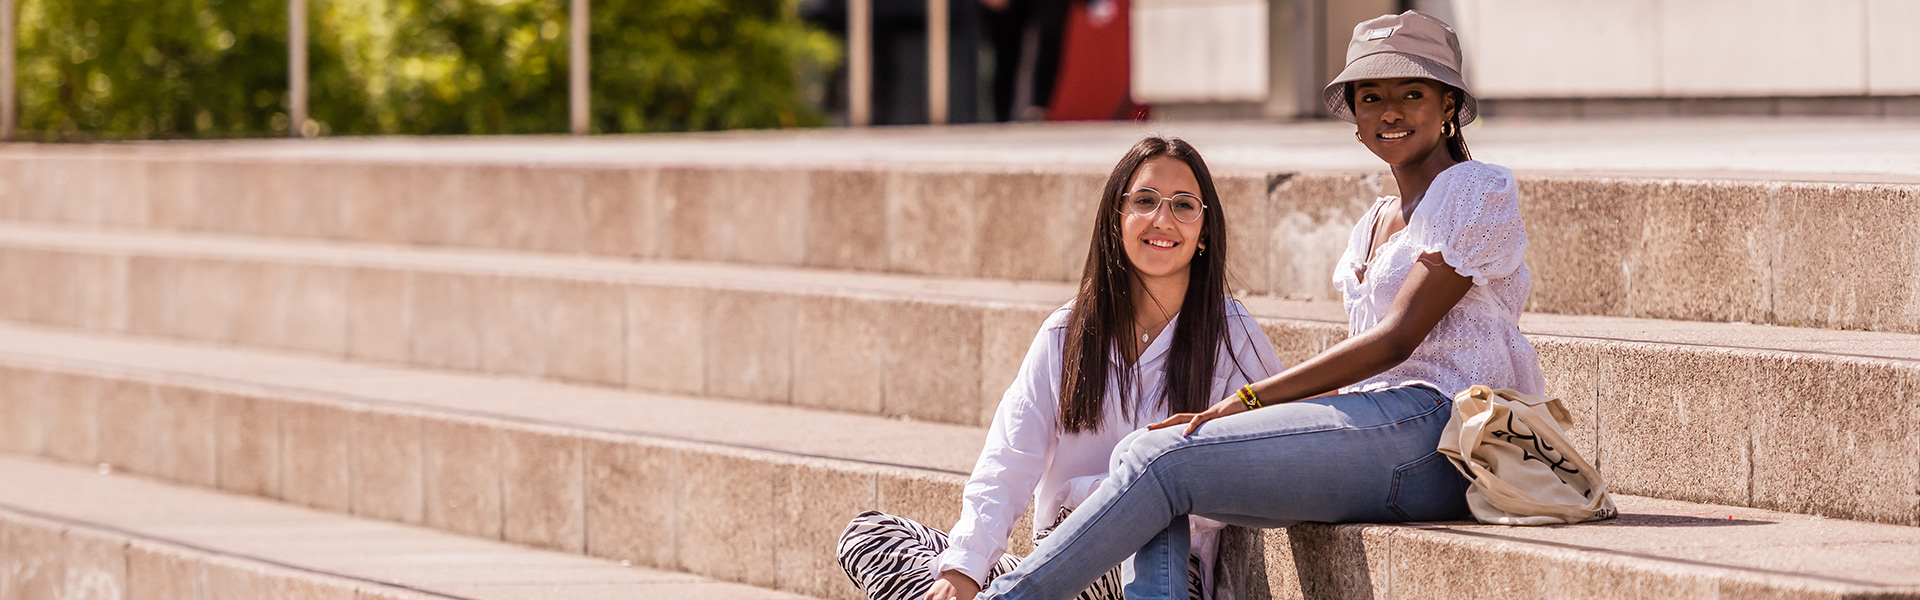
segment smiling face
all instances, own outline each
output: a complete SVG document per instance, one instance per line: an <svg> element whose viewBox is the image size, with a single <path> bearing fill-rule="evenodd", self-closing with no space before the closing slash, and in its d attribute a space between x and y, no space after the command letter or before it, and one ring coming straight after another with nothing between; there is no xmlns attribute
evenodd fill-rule
<svg viewBox="0 0 1920 600"><path fill-rule="evenodd" d="M1413 165L1427 160L1433 152L1446 153L1443 143L1442 124L1452 118L1455 102L1447 93L1444 85L1430 79L1408 78L1404 79L1375 79L1352 82L1352 102L1360 139L1375 155L1391 165Z"/></svg>
<svg viewBox="0 0 1920 600"><path fill-rule="evenodd" d="M1206 219L1204 212L1192 222L1181 222L1175 215L1177 203L1190 202L1198 207L1202 195L1199 183L1191 168L1181 160L1166 156L1157 156L1142 162L1129 183L1122 202L1121 243L1137 274L1144 279L1187 276L1196 251L1205 246L1201 238ZM1135 214L1127 205L1151 195L1158 204L1149 215ZM1160 202L1158 198L1167 198L1171 201Z"/></svg>

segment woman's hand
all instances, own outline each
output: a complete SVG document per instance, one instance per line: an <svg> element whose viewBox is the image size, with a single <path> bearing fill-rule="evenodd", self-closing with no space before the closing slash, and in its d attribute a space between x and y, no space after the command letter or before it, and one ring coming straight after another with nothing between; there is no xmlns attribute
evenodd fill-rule
<svg viewBox="0 0 1920 600"><path fill-rule="evenodd" d="M954 570L948 570L943 572L939 580L935 581L924 600L973 600L981 591L979 584L970 577Z"/></svg>
<svg viewBox="0 0 1920 600"><path fill-rule="evenodd" d="M1188 425L1183 434L1189 436L1196 431L1201 424L1207 421L1244 412L1249 410L1237 396L1219 401L1201 413L1181 413L1173 415L1162 421L1148 426L1150 431L1182 424Z"/></svg>

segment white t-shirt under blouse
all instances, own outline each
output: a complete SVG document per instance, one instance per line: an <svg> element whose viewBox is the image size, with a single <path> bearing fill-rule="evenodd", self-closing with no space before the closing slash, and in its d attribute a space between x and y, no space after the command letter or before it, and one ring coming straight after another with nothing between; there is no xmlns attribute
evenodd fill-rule
<svg viewBox="0 0 1920 600"><path fill-rule="evenodd" d="M1062 508L1076 508L1107 473L1112 449L1129 433L1161 420L1170 414L1160 398L1164 390L1168 355L1179 315L1150 343L1136 363L1135 377L1124 382L1119 368L1111 369L1103 406L1103 425L1098 431L1063 433L1058 420L1064 345L1072 303L1051 313L1032 343L1017 376L999 404L983 450L964 490L960 519L951 530L950 545L931 565L933 575L954 569L979 581L1005 552L1015 523L1033 502L1036 530L1050 527ZM1219 350L1209 403L1240 387L1279 372L1283 368L1270 342L1256 322L1237 301L1225 297L1227 347ZM1195 536L1192 543L1211 571L1214 535ZM1120 385L1133 386L1134 410L1122 415Z"/></svg>
<svg viewBox="0 0 1920 600"><path fill-rule="evenodd" d="M1530 292L1531 276L1523 261L1527 240L1520 212L1517 186L1508 168L1468 160L1446 169L1435 178L1403 230L1394 234L1367 259L1375 218L1363 218L1353 229L1349 244L1334 274L1334 284L1342 292L1351 335L1376 326L1386 315L1419 256L1438 252L1459 275L1471 277L1474 285L1442 319L1405 362L1344 391L1415 381L1430 382L1450 396L1474 385L1513 389L1530 394L1543 394L1545 385L1535 350L1519 330L1518 321ZM1381 213L1378 203L1369 216Z"/></svg>

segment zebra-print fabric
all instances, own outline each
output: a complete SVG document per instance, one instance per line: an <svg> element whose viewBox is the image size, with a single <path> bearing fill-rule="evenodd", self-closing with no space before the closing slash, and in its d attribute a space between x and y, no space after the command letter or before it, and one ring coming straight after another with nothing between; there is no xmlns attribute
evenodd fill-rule
<svg viewBox="0 0 1920 600"><path fill-rule="evenodd" d="M836 552L839 564L853 582L872 600L923 600L937 578L930 569L933 559L948 547L948 539L945 533L906 518L867 510L852 520L838 542ZM1121 572L1118 566L1106 573L1091 586L1077 596L1075 600L1123 600ZM1016 567L1021 559L1004 554L989 570L987 578L989 582ZM1202 600L1197 558L1189 561L1189 591L1192 600Z"/></svg>

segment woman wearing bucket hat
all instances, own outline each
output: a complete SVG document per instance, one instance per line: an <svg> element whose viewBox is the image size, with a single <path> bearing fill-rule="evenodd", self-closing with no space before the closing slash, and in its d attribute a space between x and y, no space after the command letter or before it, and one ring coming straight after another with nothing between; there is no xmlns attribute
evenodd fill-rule
<svg viewBox="0 0 1920 600"><path fill-rule="evenodd" d="M1451 395L1476 384L1540 394L1545 386L1535 351L1516 326L1532 281L1522 259L1526 244L1516 185L1508 169L1471 160L1459 128L1475 119L1476 101L1460 75L1461 49L1452 28L1426 14L1410 11L1366 21L1355 27L1344 70L1326 89L1325 102L1334 115L1356 124L1358 140L1392 168L1401 195L1381 198L1356 225L1334 276L1349 318L1349 338L1282 373L1245 387L1201 413L1179 414L1128 436L1115 448L1108 480L1016 569L994 580L980 598L1065 598L1132 554L1125 595L1132 600L1183 596L1189 514L1250 527L1283 527L1304 522L1396 522L1468 518L1465 480L1435 447L1451 412Z"/></svg>

